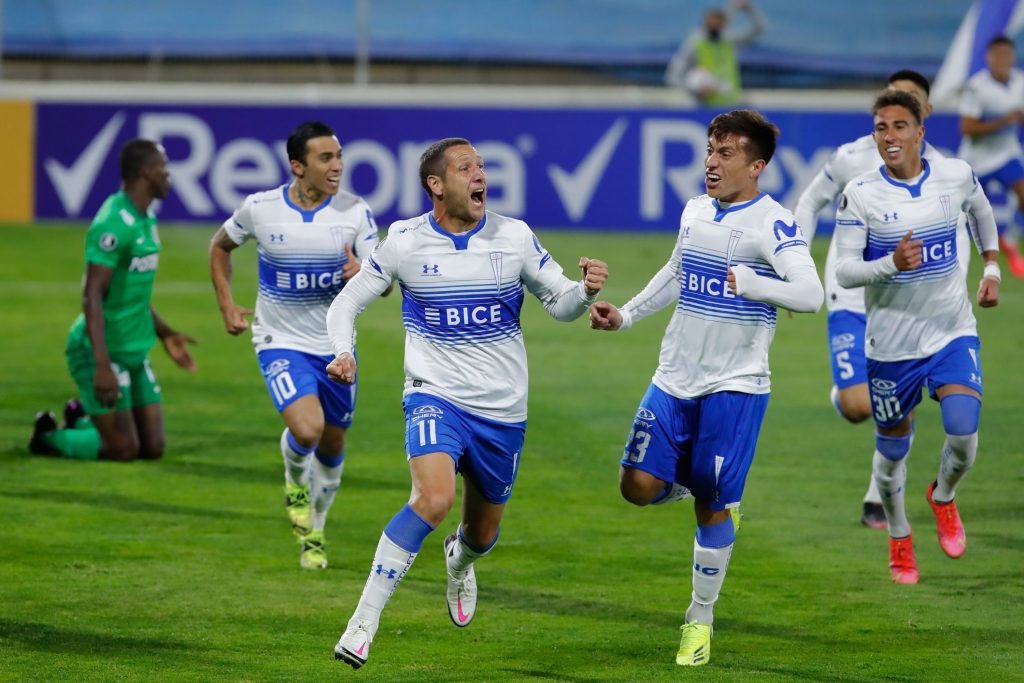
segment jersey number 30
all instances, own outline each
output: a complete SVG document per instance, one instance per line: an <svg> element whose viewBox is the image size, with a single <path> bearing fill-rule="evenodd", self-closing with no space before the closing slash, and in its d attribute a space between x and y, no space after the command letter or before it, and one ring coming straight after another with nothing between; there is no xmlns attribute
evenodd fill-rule
<svg viewBox="0 0 1024 683"><path fill-rule="evenodd" d="M872 397L874 404L874 411L876 419L880 422L890 422L895 419L902 416L901 406L897 396L882 397L875 395Z"/></svg>

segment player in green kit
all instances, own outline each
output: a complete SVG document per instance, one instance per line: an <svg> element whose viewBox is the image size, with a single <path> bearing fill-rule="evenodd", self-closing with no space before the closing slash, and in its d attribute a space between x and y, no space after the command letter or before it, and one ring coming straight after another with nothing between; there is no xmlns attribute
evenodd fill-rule
<svg viewBox="0 0 1024 683"><path fill-rule="evenodd" d="M69 403L63 428L58 429L53 412L39 412L29 447L32 453L86 460L105 459L123 461L160 458L164 449L164 431L160 389L147 356L158 337L172 360L192 373L196 366L185 345L196 340L169 327L151 306L152 291L161 248L155 218L148 210L153 200L166 197L171 187L164 149L150 140L135 139L125 143L120 152L122 190L107 198L89 228L86 237L83 313L72 324L65 351L69 369L80 391L81 407Z"/></svg>

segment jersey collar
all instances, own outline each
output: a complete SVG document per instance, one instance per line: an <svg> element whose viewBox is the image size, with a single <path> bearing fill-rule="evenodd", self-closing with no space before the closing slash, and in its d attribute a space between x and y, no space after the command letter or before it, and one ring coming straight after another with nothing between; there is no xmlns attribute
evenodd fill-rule
<svg viewBox="0 0 1024 683"><path fill-rule="evenodd" d="M745 202L735 203L726 208L721 207L716 197L712 201L716 213L713 220L719 222L729 213L741 210L746 208L761 200L763 197L768 196L763 191L754 198Z"/></svg>
<svg viewBox="0 0 1024 683"><path fill-rule="evenodd" d="M436 232L452 240L457 251L466 250L468 246L469 239L485 227L487 217L486 212L478 225L469 231L461 234L454 234L446 230L439 225L434 218L431 211L428 215L429 224Z"/></svg>
<svg viewBox="0 0 1024 683"><path fill-rule="evenodd" d="M906 189L912 198L916 198L921 196L921 189L923 184L930 175L930 165L926 159L922 157L923 172L915 183L911 184L905 183L892 178L887 172L884 163L879 169L881 176L889 183L894 186Z"/></svg>
<svg viewBox="0 0 1024 683"><path fill-rule="evenodd" d="M304 223L312 223L316 213L328 206L334 196L328 195L320 205L310 210L306 210L292 202L289 195L289 184L282 185L282 192L285 203L290 207L301 214Z"/></svg>

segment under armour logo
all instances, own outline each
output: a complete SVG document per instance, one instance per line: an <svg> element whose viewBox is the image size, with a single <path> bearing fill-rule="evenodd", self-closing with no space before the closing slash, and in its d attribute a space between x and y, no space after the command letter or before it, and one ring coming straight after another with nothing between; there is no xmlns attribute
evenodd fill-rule
<svg viewBox="0 0 1024 683"><path fill-rule="evenodd" d="M386 579L394 579L397 573L396 569L391 569L385 570L381 564L378 564L374 572L379 575L386 575Z"/></svg>
<svg viewBox="0 0 1024 683"><path fill-rule="evenodd" d="M282 233L278 233L276 234L270 234L270 241L273 243L285 243L285 235Z"/></svg>
<svg viewBox="0 0 1024 683"><path fill-rule="evenodd" d="M898 217L898 213L894 211L891 215L891 221L895 222L899 220ZM888 213L883 214L883 218L886 223L890 222L890 214Z"/></svg>
<svg viewBox="0 0 1024 683"><path fill-rule="evenodd" d="M439 265L437 264L430 265L428 264L422 264L422 274L439 274Z"/></svg>

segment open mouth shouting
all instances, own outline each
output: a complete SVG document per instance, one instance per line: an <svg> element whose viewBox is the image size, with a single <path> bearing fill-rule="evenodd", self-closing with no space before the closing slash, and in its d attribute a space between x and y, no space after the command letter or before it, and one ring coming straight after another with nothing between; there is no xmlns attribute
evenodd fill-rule
<svg viewBox="0 0 1024 683"><path fill-rule="evenodd" d="M481 209L484 207L486 198L486 188L480 188L470 193L470 203L474 208Z"/></svg>

